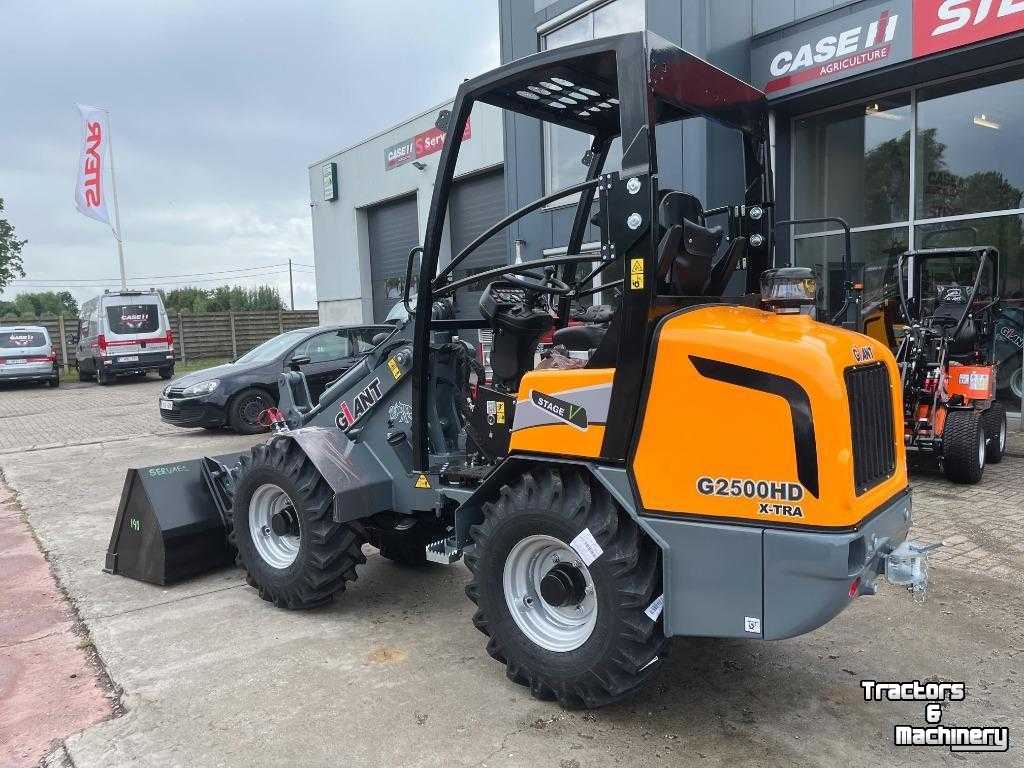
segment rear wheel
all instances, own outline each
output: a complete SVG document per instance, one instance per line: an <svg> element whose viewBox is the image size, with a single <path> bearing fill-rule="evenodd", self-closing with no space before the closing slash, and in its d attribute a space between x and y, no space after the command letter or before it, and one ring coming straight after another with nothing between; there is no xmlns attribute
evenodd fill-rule
<svg viewBox="0 0 1024 768"><path fill-rule="evenodd" d="M168 380L173 377L174 370L173 366L166 366L168 367L163 367L158 370L159 375L161 379Z"/></svg>
<svg viewBox="0 0 1024 768"><path fill-rule="evenodd" d="M983 413L983 427L986 439L986 450L985 459L986 463L996 464L1001 462L1005 449L1007 433L1007 418L1005 406L999 402L993 402L989 408Z"/></svg>
<svg viewBox="0 0 1024 768"><path fill-rule="evenodd" d="M79 365L78 372L78 378L80 382L94 381L95 377L95 374L86 371Z"/></svg>
<svg viewBox="0 0 1024 768"><path fill-rule="evenodd" d="M660 551L586 472L537 467L501 489L497 499L484 505L484 521L471 529L474 543L466 552L466 563L473 577L466 594L478 607L473 624L489 638L487 653L505 665L509 680L527 686L536 699L555 699L568 708L597 707L623 699L641 688L656 672L668 648L660 617L653 621L644 613L661 591ZM589 563L569 544L581 535L595 541L601 553Z"/></svg>
<svg viewBox="0 0 1024 768"><path fill-rule="evenodd" d="M243 391L234 396L228 410L228 421L231 427L241 434L256 434L267 430L267 426L260 423L259 418L260 414L267 409L275 406L274 400L269 393L262 389L250 388Z"/></svg>
<svg viewBox="0 0 1024 768"><path fill-rule="evenodd" d="M981 413L973 410L948 411L943 432L943 462L946 476L955 483L974 484L981 480L986 456L986 443L985 432Z"/></svg>
<svg viewBox="0 0 1024 768"><path fill-rule="evenodd" d="M115 377L113 373L110 373L101 368L98 368L95 375L97 383L103 386L108 385L113 382Z"/></svg>
<svg viewBox="0 0 1024 768"><path fill-rule="evenodd" d="M59 374L55 374L48 382L49 386L53 388L58 388L60 384Z"/></svg>
<svg viewBox="0 0 1024 768"><path fill-rule="evenodd" d="M330 602L337 593L344 591L346 583L357 579L356 567L366 561L361 549L364 540L357 528L333 521L333 491L298 445L290 438L278 437L267 444L257 446L242 456L240 469L234 481L232 504L232 523L228 538L237 548L240 563L247 572L247 582L258 590L260 597L284 608L295 609L313 608Z"/></svg>

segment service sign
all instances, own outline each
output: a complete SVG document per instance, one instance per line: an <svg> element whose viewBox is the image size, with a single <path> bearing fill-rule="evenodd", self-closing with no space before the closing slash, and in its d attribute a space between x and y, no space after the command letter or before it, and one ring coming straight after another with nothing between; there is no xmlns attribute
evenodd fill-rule
<svg viewBox="0 0 1024 768"><path fill-rule="evenodd" d="M808 21L795 29L767 35L754 43L751 62L752 80L772 99L895 64L1007 34L1024 30L1024 0L885 0L858 3Z"/></svg>
<svg viewBox="0 0 1024 768"><path fill-rule="evenodd" d="M439 152L443 147L446 136L446 132L435 126L408 139L388 147L385 153L385 170L391 170L414 160ZM467 120L463 135L464 142L472 138L471 121Z"/></svg>

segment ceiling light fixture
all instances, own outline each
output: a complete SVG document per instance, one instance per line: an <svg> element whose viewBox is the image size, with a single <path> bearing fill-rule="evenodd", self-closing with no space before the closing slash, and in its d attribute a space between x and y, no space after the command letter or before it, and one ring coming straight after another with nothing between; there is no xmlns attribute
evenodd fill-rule
<svg viewBox="0 0 1024 768"><path fill-rule="evenodd" d="M974 115L973 119L973 123L978 126L995 130L1001 130L1001 124L984 113Z"/></svg>
<svg viewBox="0 0 1024 768"><path fill-rule="evenodd" d="M867 106L865 109L866 116L895 121L903 121L903 116L888 110L880 105L876 102Z"/></svg>

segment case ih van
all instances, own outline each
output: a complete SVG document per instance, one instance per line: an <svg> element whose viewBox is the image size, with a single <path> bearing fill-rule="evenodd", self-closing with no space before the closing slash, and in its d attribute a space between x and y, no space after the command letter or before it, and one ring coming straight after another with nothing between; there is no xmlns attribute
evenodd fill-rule
<svg viewBox="0 0 1024 768"><path fill-rule="evenodd" d="M55 387L59 386L59 369L48 332L44 326L0 326L0 381L44 381Z"/></svg>
<svg viewBox="0 0 1024 768"><path fill-rule="evenodd" d="M95 378L99 384L109 384L118 375L140 374L155 369L163 379L172 379L174 367L173 338L168 319L159 293L152 291L107 292L85 303L81 312L76 350L76 360L80 380L86 381Z"/></svg>

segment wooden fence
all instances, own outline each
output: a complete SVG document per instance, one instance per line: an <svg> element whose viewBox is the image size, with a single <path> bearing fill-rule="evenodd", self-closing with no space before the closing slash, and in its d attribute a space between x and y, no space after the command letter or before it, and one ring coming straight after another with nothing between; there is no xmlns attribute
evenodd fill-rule
<svg viewBox="0 0 1024 768"><path fill-rule="evenodd" d="M169 316L175 343L175 358L181 361L215 358L237 358L261 343L285 331L319 325L319 315L317 310L222 312L198 314L181 313ZM57 316L5 318L0 319L0 325L37 325L46 327L58 353L64 348L60 360L66 371L76 358L74 340L78 327L78 317L61 315Z"/></svg>

